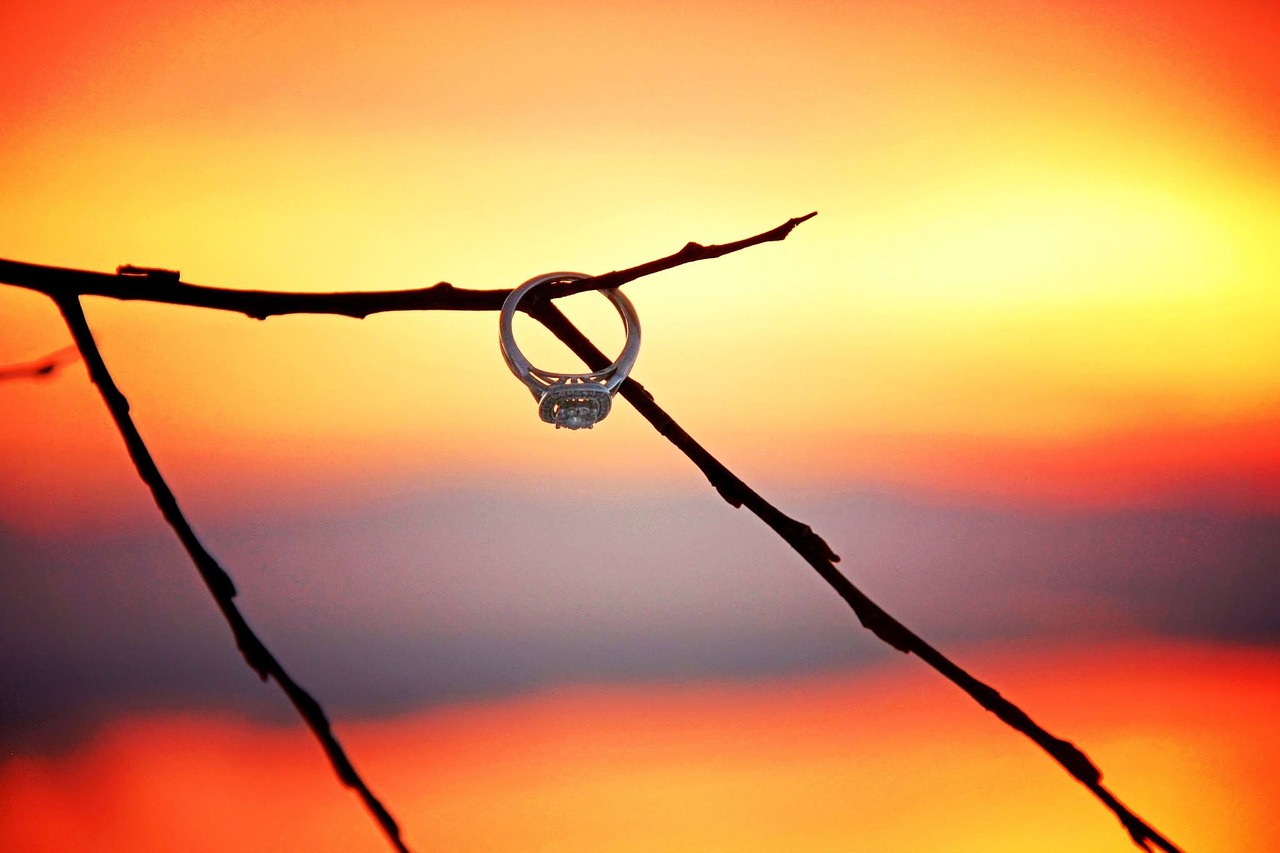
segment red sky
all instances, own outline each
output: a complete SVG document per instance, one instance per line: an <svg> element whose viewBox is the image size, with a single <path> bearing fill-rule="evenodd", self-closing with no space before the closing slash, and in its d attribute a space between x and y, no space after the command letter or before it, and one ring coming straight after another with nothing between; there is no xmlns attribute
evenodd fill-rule
<svg viewBox="0 0 1280 853"><path fill-rule="evenodd" d="M1036 750L909 663L895 663L859 676L676 688L560 689L513 701L348 726L347 739L403 818L416 850L731 850L1026 851L1131 850L1116 822ZM297 728L273 729L226 717L153 716L117 722L72 755L12 761L0 771L0 835L25 852L77 849L157 851L381 850L383 844L334 780L314 746ZM1280 842L1272 817L1280 802L1273 771L1280 749L1269 710L1280 697L1280 662L1275 653L1174 645L1107 648L970 651L970 660L1048 725L1069 730L1107 770L1107 782L1189 850L1212 853L1271 848Z"/></svg>

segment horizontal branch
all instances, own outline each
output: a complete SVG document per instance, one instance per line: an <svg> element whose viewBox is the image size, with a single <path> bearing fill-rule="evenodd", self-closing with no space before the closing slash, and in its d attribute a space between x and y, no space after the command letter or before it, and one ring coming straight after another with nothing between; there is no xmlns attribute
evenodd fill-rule
<svg viewBox="0 0 1280 853"><path fill-rule="evenodd" d="M176 272L135 267L122 267L114 274L48 266L0 259L0 282L46 294L56 300L82 296L97 296L129 301L142 301L229 311L257 319L290 314L325 314L361 318L377 313L401 311L499 311L511 289L470 290L442 282L429 287L391 291L297 292L227 289L182 282ZM567 283L548 285L540 295L552 299L592 290L617 287L630 281L693 262L715 258L760 244L784 239L797 225L815 216L817 212L788 220L780 226L742 240L708 247L692 242L670 255L629 268Z"/></svg>

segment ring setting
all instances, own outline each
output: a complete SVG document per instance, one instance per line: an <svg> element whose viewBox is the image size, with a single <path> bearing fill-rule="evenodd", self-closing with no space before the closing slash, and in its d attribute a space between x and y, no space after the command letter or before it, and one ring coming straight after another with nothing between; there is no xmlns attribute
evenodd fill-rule
<svg viewBox="0 0 1280 853"><path fill-rule="evenodd" d="M590 429L610 413L613 396L626 378L637 357L640 343L640 327L638 317L631 302L618 289L605 289L598 291L613 304L623 321L626 339L622 352L612 364L600 371L577 374L551 372L534 367L518 348L514 338L513 320L520 301L537 287L548 284L580 280L590 277L582 273L560 272L534 277L513 290L504 302L500 316L499 341L505 361L514 374L529 388L538 404L540 419L559 428Z"/></svg>

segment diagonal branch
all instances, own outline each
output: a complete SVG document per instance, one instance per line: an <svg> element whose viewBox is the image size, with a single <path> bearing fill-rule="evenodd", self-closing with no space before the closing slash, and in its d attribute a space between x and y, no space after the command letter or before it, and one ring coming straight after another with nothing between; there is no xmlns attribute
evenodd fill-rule
<svg viewBox="0 0 1280 853"><path fill-rule="evenodd" d="M682 429L639 383L628 377L619 392L648 422L691 460L726 501L736 508L746 507L785 540L848 604L864 627L895 649L917 656L1009 726L1032 740L1093 794L1119 819L1136 845L1150 853L1152 843L1167 853L1180 853L1179 848L1125 806L1101 783L1102 773L1078 747L1049 733L1001 694L960 667L881 608L836 568L839 558L811 527L780 512ZM600 370L612 363L551 301L539 300L531 302L527 311L550 330L593 370Z"/></svg>
<svg viewBox="0 0 1280 853"><path fill-rule="evenodd" d="M340 780L356 791L397 852L408 853L395 820L368 787L354 767L331 729L329 721L321 705L289 675L251 628L233 601L236 591L231 579L197 538L150 454L129 413L130 405L112 379L89 328L78 297L71 295L55 299L89 371L90 378L98 388L125 443L129 454L140 476L150 489L157 505L188 553L231 629L243 657L262 680L273 679L285 693L323 748Z"/></svg>
<svg viewBox="0 0 1280 853"><path fill-rule="evenodd" d="M182 282L174 271L121 266L117 274L53 267L0 259L0 282L40 292L58 300L87 295L126 300L137 300L237 312L256 319L288 314L330 314L361 318L381 312L424 310L498 311L511 289L478 290L458 288L444 281L430 287L403 290L302 293L216 288ZM609 288L692 262L720 257L761 243L782 240L799 224L816 215L812 213L790 220L761 234L726 244L705 246L692 242L671 255L619 271L540 289L543 298L557 298L594 289Z"/></svg>

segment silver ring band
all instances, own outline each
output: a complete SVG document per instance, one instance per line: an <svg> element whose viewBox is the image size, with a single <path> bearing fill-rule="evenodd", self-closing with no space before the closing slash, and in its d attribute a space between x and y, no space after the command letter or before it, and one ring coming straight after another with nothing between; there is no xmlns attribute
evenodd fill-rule
<svg viewBox="0 0 1280 853"><path fill-rule="evenodd" d="M535 368L521 353L515 341L513 330L513 318L520 301L531 291L540 285L580 280L591 277L582 273L558 272L538 276L513 289L504 302L500 316L499 342L505 361L516 377L526 384L539 404L539 414L543 421L570 429L590 428L609 414L612 396L628 375L638 355L640 344L640 323L633 305L622 292L616 289L605 289L598 291L616 307L623 321L626 339L622 352L611 365L599 371L579 374L559 373Z"/></svg>

